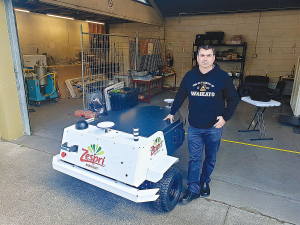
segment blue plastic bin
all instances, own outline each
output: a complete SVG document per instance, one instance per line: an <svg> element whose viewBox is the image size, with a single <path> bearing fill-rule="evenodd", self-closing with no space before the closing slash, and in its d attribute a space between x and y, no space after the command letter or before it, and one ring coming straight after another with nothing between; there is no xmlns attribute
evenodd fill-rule
<svg viewBox="0 0 300 225"><path fill-rule="evenodd" d="M113 111L118 111L134 107L135 106L138 104L138 97L139 89L137 88L131 88L125 87L120 90L122 91L123 89L124 93L118 92L119 93L111 92L108 94L110 95L111 109Z"/></svg>

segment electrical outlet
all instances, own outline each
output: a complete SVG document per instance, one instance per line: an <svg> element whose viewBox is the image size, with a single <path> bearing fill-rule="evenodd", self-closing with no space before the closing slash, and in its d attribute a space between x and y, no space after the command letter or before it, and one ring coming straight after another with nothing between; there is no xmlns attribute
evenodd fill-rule
<svg viewBox="0 0 300 225"><path fill-rule="evenodd" d="M257 54L252 54L252 58L257 58Z"/></svg>

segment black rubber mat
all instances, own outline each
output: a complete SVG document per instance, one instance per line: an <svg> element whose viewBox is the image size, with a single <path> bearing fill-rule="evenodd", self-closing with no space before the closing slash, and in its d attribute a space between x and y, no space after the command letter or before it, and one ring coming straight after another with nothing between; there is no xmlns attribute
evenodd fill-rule
<svg viewBox="0 0 300 225"><path fill-rule="evenodd" d="M300 126L297 126L293 125L293 132L297 134L300 134Z"/></svg>
<svg viewBox="0 0 300 225"><path fill-rule="evenodd" d="M286 115L282 115L282 113L279 117L279 121L283 123L289 124L293 125L300 126L300 121L299 117L292 116Z"/></svg>

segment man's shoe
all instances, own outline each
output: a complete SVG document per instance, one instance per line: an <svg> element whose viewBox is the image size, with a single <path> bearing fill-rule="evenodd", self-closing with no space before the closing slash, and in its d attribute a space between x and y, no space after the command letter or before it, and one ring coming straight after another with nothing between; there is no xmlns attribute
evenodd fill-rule
<svg viewBox="0 0 300 225"><path fill-rule="evenodd" d="M200 194L202 197L208 197L210 195L210 191L209 184L207 183L201 183Z"/></svg>
<svg viewBox="0 0 300 225"><path fill-rule="evenodd" d="M194 192L187 190L185 194L179 201L180 202L183 204L186 204L190 202L195 199L199 198L200 196L201 195Z"/></svg>

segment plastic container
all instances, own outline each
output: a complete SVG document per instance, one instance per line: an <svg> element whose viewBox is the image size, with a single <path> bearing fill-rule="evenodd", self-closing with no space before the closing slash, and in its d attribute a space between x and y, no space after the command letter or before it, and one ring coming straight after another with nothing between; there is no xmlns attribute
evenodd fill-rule
<svg viewBox="0 0 300 225"><path fill-rule="evenodd" d="M139 89L137 88L131 88L125 87L121 89L120 92L113 92L113 91L109 93L110 97L111 105L111 110L114 111L118 111L134 107L135 106L138 104L138 97Z"/></svg>
<svg viewBox="0 0 300 225"><path fill-rule="evenodd" d="M222 41L224 38L224 34L226 33L222 32L206 32L206 35L207 39L212 40L217 40Z"/></svg>

